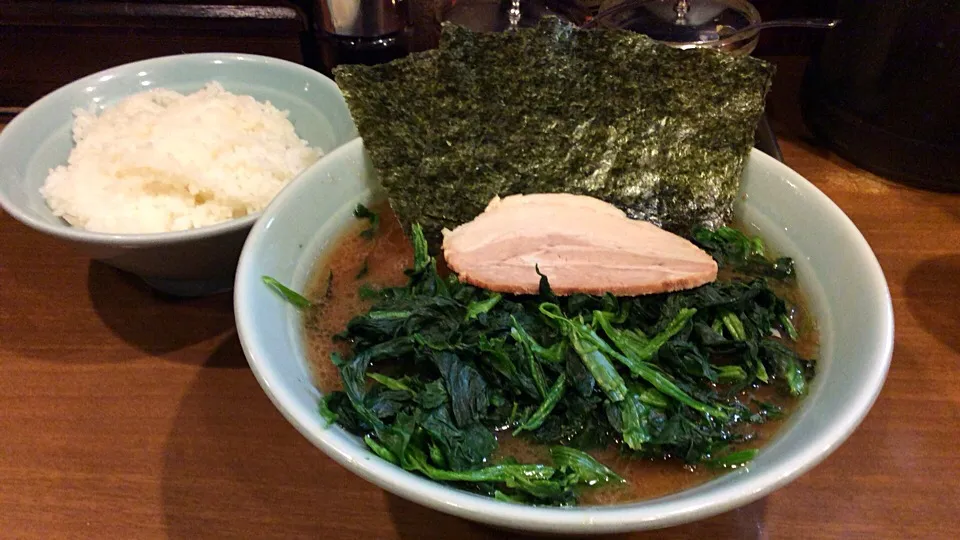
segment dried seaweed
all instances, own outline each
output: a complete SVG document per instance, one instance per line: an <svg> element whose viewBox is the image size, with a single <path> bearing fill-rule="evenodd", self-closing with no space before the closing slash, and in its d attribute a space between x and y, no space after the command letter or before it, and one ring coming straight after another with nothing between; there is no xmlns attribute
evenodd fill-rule
<svg viewBox="0 0 960 540"><path fill-rule="evenodd" d="M617 205L634 218L647 219L675 232L686 233L696 226L716 227L729 222L745 161L773 74L773 67L760 60L704 50L677 50L635 33L606 29L582 30L550 17L536 28L485 34L445 24L439 49L378 66L342 66L335 74L393 207L405 226L419 221L432 241L437 239L440 230L473 219L494 195L542 192L565 192L592 195Z"/></svg>

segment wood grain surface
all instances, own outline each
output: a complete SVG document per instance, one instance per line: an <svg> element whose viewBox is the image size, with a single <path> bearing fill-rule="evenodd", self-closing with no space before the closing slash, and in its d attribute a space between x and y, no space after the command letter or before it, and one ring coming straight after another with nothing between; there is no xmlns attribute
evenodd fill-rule
<svg viewBox="0 0 960 540"><path fill-rule="evenodd" d="M229 52L267 55L301 63L314 60L312 37L308 37L309 17L299 4L309 4L311 0L203 0L132 1L96 0L72 1L30 0L0 0L0 86L0 107L22 107L73 80L115 66L148 58L186 53Z"/></svg>
<svg viewBox="0 0 960 540"><path fill-rule="evenodd" d="M154 295L135 279L86 258L0 213L0 538L452 538L504 538L504 533L417 506L356 478L308 443L276 412L247 367L235 332L230 295L177 302ZM703 522L620 538L954 538L960 523L960 451L960 197L905 188L868 174L805 141L785 93L786 106L772 105L786 163L819 187L851 217L874 249L889 281L896 316L896 343L892 368L880 398L860 428L839 450L808 474L756 503Z"/></svg>

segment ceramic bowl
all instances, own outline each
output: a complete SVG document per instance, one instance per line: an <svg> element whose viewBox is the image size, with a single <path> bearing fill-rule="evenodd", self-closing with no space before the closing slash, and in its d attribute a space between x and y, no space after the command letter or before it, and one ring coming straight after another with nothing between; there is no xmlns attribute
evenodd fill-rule
<svg viewBox="0 0 960 540"><path fill-rule="evenodd" d="M235 286L235 315L244 352L263 389L286 418L317 447L351 471L393 493L436 510L500 527L548 533L603 533L665 527L704 518L750 503L795 479L827 457L853 432L875 401L887 373L893 345L893 320L891 300L883 273L867 242L843 212L813 185L776 160L755 150L748 159L736 208L737 217L781 253L794 257L800 280L820 329L821 351L817 373L808 396L747 468L732 471L694 488L660 498L635 503L600 507L544 508L503 503L438 484L405 471L371 454L360 440L337 427L326 428L316 409L320 394L314 386L306 358L299 313L263 284L260 277L267 274L302 291L316 260L351 220L356 203L369 203L382 196L374 170L359 138L329 155L323 162L300 177L276 198L250 233L241 256Z"/></svg>
<svg viewBox="0 0 960 540"><path fill-rule="evenodd" d="M81 249L93 258L143 277L153 286L172 294L195 295L230 287L244 239L260 213L218 224L186 231L149 234L114 234L90 232L72 226L51 213L39 191L51 168L65 164L73 145L71 130L74 109L93 107L101 109L135 93L159 87L190 93L215 79L231 92L251 95L261 101L268 100L279 109L287 110L299 136L326 153L357 137L356 129L341 93L333 81L313 70L297 64L273 58L242 54L212 53L182 55L158 58L118 66L75 81L42 98L22 112L0 133L0 206L15 218L38 231L55 236Z"/></svg>

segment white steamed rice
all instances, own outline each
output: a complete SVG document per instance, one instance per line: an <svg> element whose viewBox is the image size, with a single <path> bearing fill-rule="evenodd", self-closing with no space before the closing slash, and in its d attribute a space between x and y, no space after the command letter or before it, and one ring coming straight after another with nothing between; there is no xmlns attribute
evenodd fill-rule
<svg viewBox="0 0 960 540"><path fill-rule="evenodd" d="M232 94L213 81L196 93L185 95L166 89L156 89L127 98L98 115L91 111L76 110L73 131L75 145L66 165L52 169L41 191L53 213L75 226L93 231L116 233L145 233L184 230L218 223L262 210L288 182L323 154L298 137L285 112L249 96Z"/></svg>

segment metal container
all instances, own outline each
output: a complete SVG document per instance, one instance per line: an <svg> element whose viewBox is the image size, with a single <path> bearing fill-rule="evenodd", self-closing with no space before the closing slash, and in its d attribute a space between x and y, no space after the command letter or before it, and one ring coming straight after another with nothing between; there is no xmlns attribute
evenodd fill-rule
<svg viewBox="0 0 960 540"><path fill-rule="evenodd" d="M534 27L541 18L552 13L541 0L450 0L443 9L442 20L479 32L499 32L518 27Z"/></svg>
<svg viewBox="0 0 960 540"><path fill-rule="evenodd" d="M407 52L405 43L408 26L408 5L406 0L315 0L316 34L323 64L329 70L341 64L374 64L383 63L404 56Z"/></svg>
<svg viewBox="0 0 960 540"><path fill-rule="evenodd" d="M730 35L739 30L760 23L760 14L752 4L745 0L609 0L601 4L599 13L585 22L584 27L600 27L624 29L643 34L677 48L712 48L736 55L749 55L757 45L759 30L751 30Z"/></svg>
<svg viewBox="0 0 960 540"><path fill-rule="evenodd" d="M316 5L320 29L327 34L339 36L372 38L390 35L402 31L407 24L407 0L317 0Z"/></svg>

